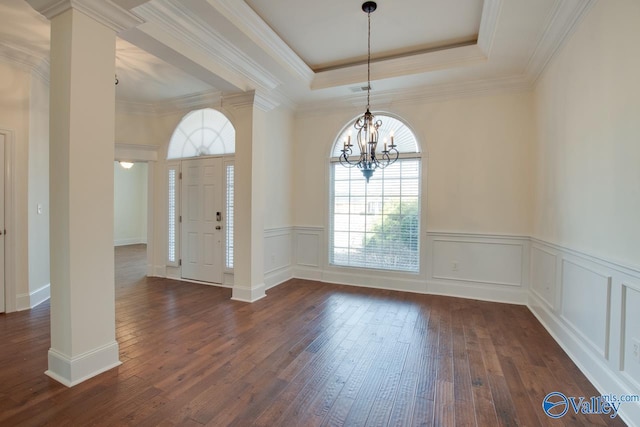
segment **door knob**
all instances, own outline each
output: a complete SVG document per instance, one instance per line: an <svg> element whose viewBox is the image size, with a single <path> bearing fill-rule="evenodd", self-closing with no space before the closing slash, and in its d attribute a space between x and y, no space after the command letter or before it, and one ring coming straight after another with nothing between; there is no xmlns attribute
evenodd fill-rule
<svg viewBox="0 0 640 427"><path fill-rule="evenodd" d="M214 227L217 229L215 230L221 230L221 228L223 227L219 226Z"/></svg>

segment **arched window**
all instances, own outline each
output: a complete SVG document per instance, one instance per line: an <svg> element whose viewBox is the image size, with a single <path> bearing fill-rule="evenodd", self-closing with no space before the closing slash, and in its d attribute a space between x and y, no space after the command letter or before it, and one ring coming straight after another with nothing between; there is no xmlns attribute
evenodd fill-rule
<svg viewBox="0 0 640 427"><path fill-rule="evenodd" d="M170 140L167 159L173 159L231 154L235 153L235 129L227 117L218 111L208 108L188 112L177 126Z"/></svg>
<svg viewBox="0 0 640 427"><path fill-rule="evenodd" d="M395 142L401 155L397 161L383 169L376 170L368 183L358 168L346 168L338 161L346 135L353 129L350 123L337 138L332 149L330 166L331 170L329 242L329 260L331 265L411 272L420 272L420 219L421 169L420 150L414 134L401 120L378 113L375 117L383 122L379 130L381 137L393 131Z"/></svg>

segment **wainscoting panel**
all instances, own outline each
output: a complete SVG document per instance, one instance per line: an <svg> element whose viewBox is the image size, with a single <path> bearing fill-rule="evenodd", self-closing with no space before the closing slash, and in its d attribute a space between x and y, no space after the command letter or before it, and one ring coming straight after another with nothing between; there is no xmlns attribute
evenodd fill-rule
<svg viewBox="0 0 640 427"><path fill-rule="evenodd" d="M426 249L428 286L427 293L441 294L461 297L522 304L526 303L529 277L529 237L436 232L428 232Z"/></svg>
<svg viewBox="0 0 640 427"><path fill-rule="evenodd" d="M528 307L576 364L602 394L625 395L635 395L640 393L640 268L626 266L575 250L537 239L531 237L531 268L529 300ZM629 426L640 426L640 403L621 403L619 414ZM561 392L565 390L548 390Z"/></svg>
<svg viewBox="0 0 640 427"><path fill-rule="evenodd" d="M320 227L293 227L293 277L335 283L421 293L429 293L502 302L525 304L527 300L526 290L529 278L529 239L516 236L507 236L430 232L422 239L421 252L422 268L419 273L412 274L333 266L328 264L325 254L328 248L324 242L324 229ZM457 270L452 270L452 264L455 260Z"/></svg>
<svg viewBox="0 0 640 427"><path fill-rule="evenodd" d="M460 240L448 240L434 239L431 247L433 256L433 278L460 281L510 286L522 286L522 279L523 245L518 243L492 242L483 242Z"/></svg>
<svg viewBox="0 0 640 427"><path fill-rule="evenodd" d="M294 234L295 238L295 260L297 265L300 266L316 268L320 268L321 264L321 244L323 239L322 237L324 232L322 228L318 227L297 227Z"/></svg>
<svg viewBox="0 0 640 427"><path fill-rule="evenodd" d="M630 283L622 283L622 329L621 352L621 369L636 386L636 390L640 390L640 283Z"/></svg>
<svg viewBox="0 0 640 427"><path fill-rule="evenodd" d="M611 277L572 261L564 259L562 270L562 291L561 314L564 320L590 344L604 359L608 358L609 325L610 319Z"/></svg>
<svg viewBox="0 0 640 427"><path fill-rule="evenodd" d="M292 230L289 226L285 228L280 228L265 230L264 235L264 275L265 285L267 289L274 287L292 277Z"/></svg>
<svg viewBox="0 0 640 427"><path fill-rule="evenodd" d="M324 228L320 227L293 227L292 257L293 263L293 277L310 280L323 280L322 269L323 262L322 253L324 249Z"/></svg>
<svg viewBox="0 0 640 427"><path fill-rule="evenodd" d="M531 282L530 280L531 291L533 292L547 304L550 309L555 310L557 306L556 297L557 282L556 277L557 276L556 267L558 261L557 252L553 252L534 244L531 248Z"/></svg>

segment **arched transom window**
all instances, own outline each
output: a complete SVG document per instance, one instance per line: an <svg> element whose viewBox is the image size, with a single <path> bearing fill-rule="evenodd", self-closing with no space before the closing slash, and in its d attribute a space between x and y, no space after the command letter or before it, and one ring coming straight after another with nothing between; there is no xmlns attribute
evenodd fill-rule
<svg viewBox="0 0 640 427"><path fill-rule="evenodd" d="M394 117L376 114L376 118L383 121L379 131L381 141L393 131L394 139L401 157L394 163L383 169L376 170L368 183L358 167L348 168L340 164L338 159L344 146L345 138L354 127L349 124L335 141L331 154L331 163L329 258L330 264L338 266L389 270L418 273L420 269L420 219L421 169L420 150L415 136L409 127Z"/></svg>
<svg viewBox="0 0 640 427"><path fill-rule="evenodd" d="M170 140L167 159L174 159L231 154L235 153L235 129L225 115L211 108L207 108L189 112L177 126Z"/></svg>

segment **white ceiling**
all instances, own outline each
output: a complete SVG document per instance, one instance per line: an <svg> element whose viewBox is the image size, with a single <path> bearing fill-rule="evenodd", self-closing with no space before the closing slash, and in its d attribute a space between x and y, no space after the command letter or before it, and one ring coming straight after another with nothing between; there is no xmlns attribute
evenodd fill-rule
<svg viewBox="0 0 640 427"><path fill-rule="evenodd" d="M293 50L313 71L365 61L367 56L367 14L363 12L359 1L347 2L343 0L326 0L311 8L309 2L294 0L247 0L246 2ZM378 8L371 14L372 28L372 58L378 58L402 55L458 44L476 42L481 19L483 0L409 0L401 1L383 0L378 2Z"/></svg>
<svg viewBox="0 0 640 427"><path fill-rule="evenodd" d="M104 0L103 4L122 7L143 21L140 25L120 33L117 41L116 68L120 83L117 89L118 102L146 105L223 93L227 94L254 89L273 104L283 103L301 108L315 108L341 101L348 105L362 105L365 94L359 89L366 84L367 15L361 10L361 1L327 0L320 2L296 0ZM416 99L505 88L525 88L531 85L580 17L595 0L547 0L525 1L497 0L379 0L377 9L372 15L372 101L391 102L397 99ZM0 57L29 66L46 74L48 66L49 25L47 19L31 8L27 0L1 0L0 5ZM93 0L75 0L91 6ZM45 0L28 0L34 5Z"/></svg>

